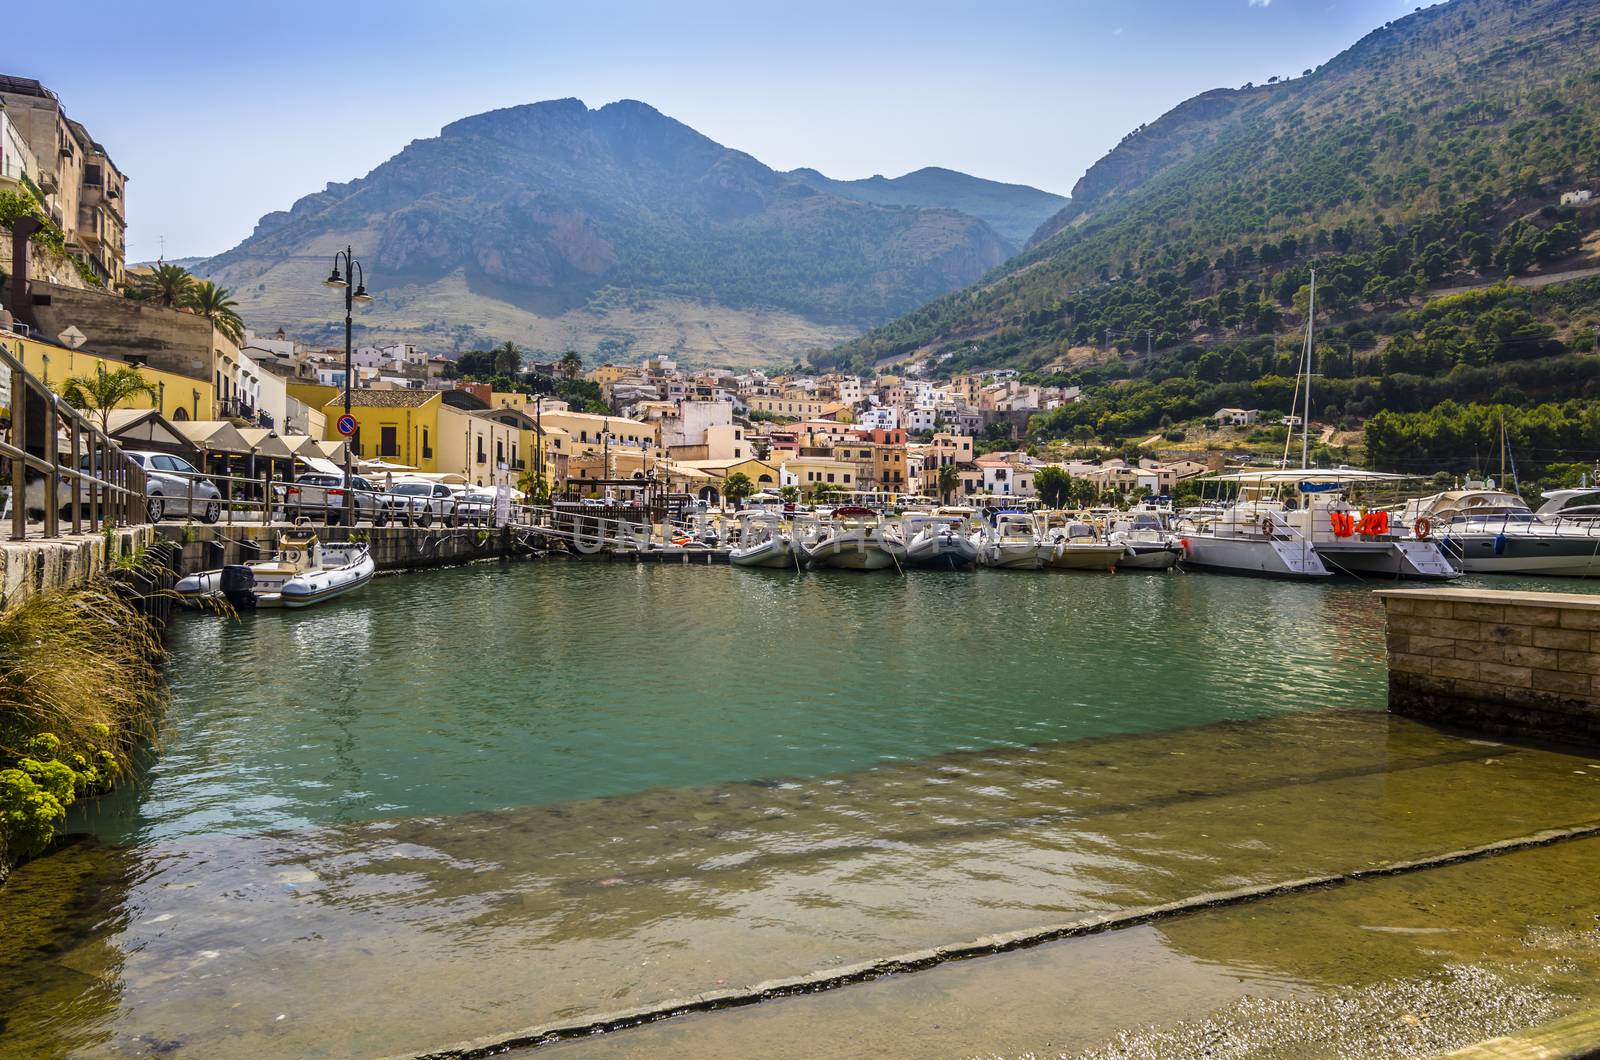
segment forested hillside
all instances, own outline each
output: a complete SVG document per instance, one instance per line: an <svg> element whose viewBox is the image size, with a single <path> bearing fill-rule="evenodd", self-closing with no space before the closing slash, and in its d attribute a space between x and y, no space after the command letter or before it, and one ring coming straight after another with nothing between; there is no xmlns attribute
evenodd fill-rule
<svg viewBox="0 0 1600 1060"><path fill-rule="evenodd" d="M1321 366L1338 383L1327 388L1328 411L1341 418L1401 406L1414 378L1430 398L1467 397L1505 384L1538 391L1527 362L1571 355L1584 341L1580 320L1597 293L1586 283L1549 295L1497 288L1470 304L1514 315L1483 326L1462 301L1425 302L1441 292L1580 268L1589 263L1583 243L1598 221L1589 206L1562 207L1560 196L1600 174L1600 8L1585 0L1457 0L1416 12L1374 32L1320 68L1278 83L1205 93L1133 133L1083 177L1064 211L1045 225L1033 246L973 286L942 298L861 338L812 357L820 365L920 358L937 373L1002 365L1091 384L1121 377L1137 379L1043 425L1046 429L1144 430L1155 417L1205 413L1222 386L1261 389L1255 406L1292 384L1292 363L1271 353L1304 324L1309 271L1317 268ZM1089 420L1095 406L1112 422Z"/></svg>

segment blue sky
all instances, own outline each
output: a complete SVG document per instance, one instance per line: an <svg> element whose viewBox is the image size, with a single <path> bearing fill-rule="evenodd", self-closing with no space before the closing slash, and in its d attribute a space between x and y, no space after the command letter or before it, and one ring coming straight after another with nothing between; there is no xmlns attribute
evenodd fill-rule
<svg viewBox="0 0 1600 1060"><path fill-rule="evenodd" d="M1325 61L1373 28L1412 10L1416 0L988 0L984 2L591 2L307 3L300 0L211 4L76 0L68 33L51 4L28 4L7 16L12 26L0 71L44 80L132 177L128 195L130 260L153 258L164 243L168 257L218 253L248 235L258 217L322 186L364 174L412 140L432 136L450 120L497 107L575 95L594 107L621 98L636 98L781 170L808 165L840 178L898 174L930 164L1067 193L1084 170L1132 128L1201 90L1292 74Z"/></svg>

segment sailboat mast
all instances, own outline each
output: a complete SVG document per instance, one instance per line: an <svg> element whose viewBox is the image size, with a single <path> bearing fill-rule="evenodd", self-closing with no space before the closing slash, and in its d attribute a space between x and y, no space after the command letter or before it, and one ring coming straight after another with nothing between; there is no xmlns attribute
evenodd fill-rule
<svg viewBox="0 0 1600 1060"><path fill-rule="evenodd" d="M1306 377L1304 388L1305 396L1302 429L1302 469L1308 468L1308 458L1311 400L1311 379L1313 368L1313 339L1315 308L1315 269L1310 270L1310 286L1304 359Z"/></svg>

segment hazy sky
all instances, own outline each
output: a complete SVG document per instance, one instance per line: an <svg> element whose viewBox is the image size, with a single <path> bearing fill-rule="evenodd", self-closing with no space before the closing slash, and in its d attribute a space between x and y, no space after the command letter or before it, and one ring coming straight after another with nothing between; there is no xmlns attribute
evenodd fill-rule
<svg viewBox="0 0 1600 1060"><path fill-rule="evenodd" d="M284 0L208 3L74 0L69 31L54 4L17 3L0 70L45 81L129 174L129 260L168 257L220 253L249 234L257 218L327 184L363 175L413 139L428 138L455 118L499 107L575 95L593 107L624 97L643 100L716 140L783 170L808 165L840 178L898 174L929 164L1067 193L1084 170L1132 128L1201 90L1292 74L1323 62L1373 28L1412 10L1417 0L987 0L983 2L595 2L307 2Z"/></svg>

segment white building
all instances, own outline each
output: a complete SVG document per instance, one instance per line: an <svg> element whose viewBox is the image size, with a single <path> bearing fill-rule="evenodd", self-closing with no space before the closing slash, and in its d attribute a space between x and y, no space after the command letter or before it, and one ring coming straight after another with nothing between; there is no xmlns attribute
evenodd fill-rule
<svg viewBox="0 0 1600 1060"><path fill-rule="evenodd" d="M1223 408L1216 411L1211 418L1220 425L1244 426L1258 422L1260 414L1257 409Z"/></svg>

